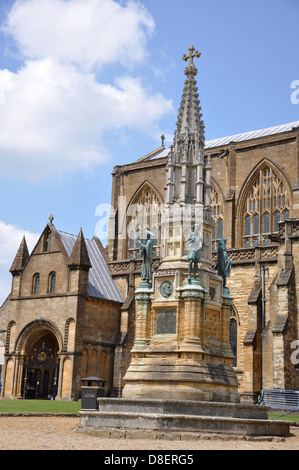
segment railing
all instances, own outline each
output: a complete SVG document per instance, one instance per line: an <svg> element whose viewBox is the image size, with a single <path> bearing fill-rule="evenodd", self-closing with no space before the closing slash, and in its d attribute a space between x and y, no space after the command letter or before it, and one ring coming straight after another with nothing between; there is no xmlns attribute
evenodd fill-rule
<svg viewBox="0 0 299 470"><path fill-rule="evenodd" d="M284 410L299 410L299 391L295 390L267 389L263 390L259 398L259 404L262 405L267 406L273 409Z"/></svg>

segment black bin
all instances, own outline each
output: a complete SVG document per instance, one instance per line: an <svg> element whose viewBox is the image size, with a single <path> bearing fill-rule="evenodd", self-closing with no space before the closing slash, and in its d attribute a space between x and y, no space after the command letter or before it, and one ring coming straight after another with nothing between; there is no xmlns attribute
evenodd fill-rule
<svg viewBox="0 0 299 470"><path fill-rule="evenodd" d="M105 397L105 380L101 378L95 377L89 377L81 379L81 410L98 410L98 400L97 402L98 397Z"/></svg>

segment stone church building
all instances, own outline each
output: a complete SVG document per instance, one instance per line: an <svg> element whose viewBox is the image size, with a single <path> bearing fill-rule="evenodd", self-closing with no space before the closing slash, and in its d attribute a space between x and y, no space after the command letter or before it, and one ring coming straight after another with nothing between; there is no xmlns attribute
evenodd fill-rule
<svg viewBox="0 0 299 470"><path fill-rule="evenodd" d="M55 229L52 216L30 256L24 238L11 266L12 284L11 292L0 310L0 338L5 344L5 361L2 372L2 396L20 398L46 398L55 395L56 399L78 399L80 395L80 379L87 376L97 376L106 379L107 395L120 396L124 385L123 378L129 365L135 330L135 310L134 293L141 280L141 257L137 239L144 239L146 228L153 234L153 270L157 269L161 261L161 218L169 187L173 148L164 148L164 136L159 148L131 163L113 168L113 173L108 245L105 250L97 237L86 241L81 229L77 237ZM214 224L211 243L213 252L213 263L217 263L217 242L225 236L232 269L227 284L233 299L230 322L230 342L234 356L234 366L239 382L239 392L244 400L256 401L261 389L299 389L299 360L296 354L299 326L298 304L299 288L298 272L299 260L299 121L260 130L234 135L205 142L204 158L205 166L199 169L198 177L208 171L209 201ZM196 91L190 91L187 78L178 115L178 125L185 121L188 126L188 111L199 103ZM172 182L174 195L178 190L181 180ZM193 178L187 164L185 178ZM213 292L209 290L206 295L213 301ZM174 254L176 249L174 243L170 248Z"/></svg>
<svg viewBox="0 0 299 470"><path fill-rule="evenodd" d="M232 271L227 283L234 300L230 323L230 341L235 358L234 363L240 385L240 393L244 400L256 401L261 389L299 389L299 372L296 353L299 327L298 305L297 298L299 286L297 266L299 262L299 121L287 124L213 140L205 142L205 153L211 166L211 207L215 225L212 236L213 261L217 262L217 241L224 236L227 240L227 246L232 265ZM134 335L134 291L140 280L140 255L136 242L138 235L130 234L130 230L141 233L146 224L156 236L154 242L154 267L158 268L160 261L161 233L160 228L160 208L165 200L166 172L171 149L164 149L163 138L161 147L132 163L114 168L112 192L112 201L115 211L110 221L110 241L108 246L109 266L114 279L126 299L121 311L122 341L116 348L117 368L115 374L121 389L121 379L128 365L130 348ZM123 236L118 215L120 202L126 207L127 237ZM150 214L151 205L157 208ZM144 213L138 213L141 206Z"/></svg>
<svg viewBox="0 0 299 470"><path fill-rule="evenodd" d="M100 376L106 378L107 390L112 389L113 375L114 350L118 340L120 328L120 308L124 300L110 274L107 263L107 256L100 241L96 238L85 240L82 230L75 236L56 230L51 216L50 221L45 228L37 244L30 255L24 237L11 267L12 283L11 293L1 308L1 330L5 330L5 362L2 375L3 381L2 396L20 398L48 398L53 395L58 399L78 399L80 392L80 379L89 376Z"/></svg>

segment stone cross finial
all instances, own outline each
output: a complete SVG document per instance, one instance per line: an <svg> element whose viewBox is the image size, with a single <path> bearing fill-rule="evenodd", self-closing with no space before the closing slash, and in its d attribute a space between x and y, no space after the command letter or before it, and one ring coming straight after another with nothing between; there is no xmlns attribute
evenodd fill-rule
<svg viewBox="0 0 299 470"><path fill-rule="evenodd" d="M189 62L185 70L185 74L188 76L194 76L197 74L197 70L193 62L193 60L196 56L198 59L201 55L201 53L199 51L195 50L194 46L190 46L189 49L190 52L189 55L184 54L182 58L183 60L188 61L189 59Z"/></svg>
<svg viewBox="0 0 299 470"><path fill-rule="evenodd" d="M199 51L195 50L194 46L191 45L188 50L190 51L189 55L184 54L182 58L183 60L187 61L189 58L189 64L187 65L194 65L193 62L193 58L198 57L196 58L200 58L201 54Z"/></svg>

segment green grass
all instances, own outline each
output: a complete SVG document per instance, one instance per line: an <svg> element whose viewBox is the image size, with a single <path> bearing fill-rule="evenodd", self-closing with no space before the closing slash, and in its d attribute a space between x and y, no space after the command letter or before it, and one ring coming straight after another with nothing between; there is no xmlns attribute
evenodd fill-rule
<svg viewBox="0 0 299 470"><path fill-rule="evenodd" d="M287 411L283 412L283 411L280 413L269 413L268 416L269 419L279 418L280 420L289 421L293 421L297 423L299 423L299 415L297 414L290 414L286 415Z"/></svg>
<svg viewBox="0 0 299 470"><path fill-rule="evenodd" d="M57 414L61 413L66 414L78 414L78 412L81 408L81 401L64 401L42 400L22 400L0 399L0 413L46 413ZM269 413L268 418L271 419L275 419L276 418L287 421L293 421L299 424L299 414L291 414L284 416L287 413L282 411L281 413Z"/></svg>
<svg viewBox="0 0 299 470"><path fill-rule="evenodd" d="M36 400L18 400L2 399L0 402L0 413L63 413L67 413L71 414L76 413L81 409L81 401L70 401Z"/></svg>

